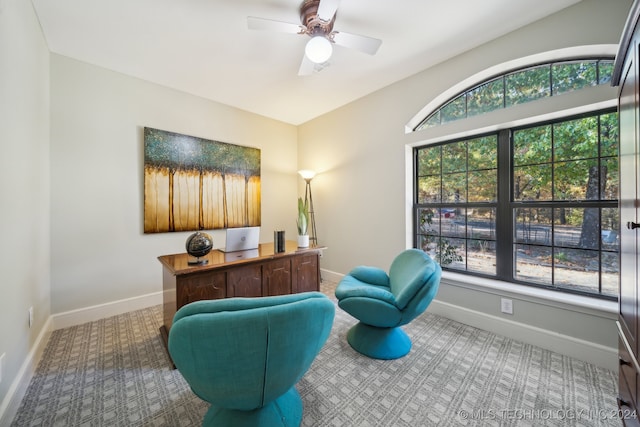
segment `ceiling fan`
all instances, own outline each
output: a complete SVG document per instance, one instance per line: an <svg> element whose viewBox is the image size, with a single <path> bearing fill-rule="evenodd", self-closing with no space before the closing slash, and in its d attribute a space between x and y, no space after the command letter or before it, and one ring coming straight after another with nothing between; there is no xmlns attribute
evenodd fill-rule
<svg viewBox="0 0 640 427"><path fill-rule="evenodd" d="M255 17L248 17L248 29L274 31L306 35L311 38L307 43L298 75L308 75L321 70L327 65L331 56L334 44L353 49L372 55L376 53L382 42L378 39L337 31L333 29L340 0L304 0L300 7L301 24L291 23Z"/></svg>

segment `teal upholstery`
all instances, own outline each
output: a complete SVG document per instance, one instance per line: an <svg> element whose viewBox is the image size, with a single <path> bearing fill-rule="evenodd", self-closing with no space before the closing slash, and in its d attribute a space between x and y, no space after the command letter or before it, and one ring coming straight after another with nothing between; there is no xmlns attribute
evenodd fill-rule
<svg viewBox="0 0 640 427"><path fill-rule="evenodd" d="M173 361L196 395L212 404L203 421L203 426L299 426L302 418L302 401L294 386L306 372L328 338L333 323L335 308L329 298L317 291L289 295L255 298L234 298L200 301L183 306L175 315L169 334L168 348Z"/></svg>
<svg viewBox="0 0 640 427"><path fill-rule="evenodd" d="M388 274L383 270L375 267L359 266L350 271L338 284L335 294L339 302L339 307L360 321L347 334L348 343L357 351L375 359L393 359L405 356L411 349L411 340L399 326L405 325L424 312L437 293L442 272L441 267L424 252L417 249L408 249L399 254L392 262Z"/></svg>

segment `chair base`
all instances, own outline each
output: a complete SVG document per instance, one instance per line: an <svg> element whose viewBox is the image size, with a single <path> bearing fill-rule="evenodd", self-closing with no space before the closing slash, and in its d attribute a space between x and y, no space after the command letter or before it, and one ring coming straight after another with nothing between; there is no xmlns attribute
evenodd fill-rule
<svg viewBox="0 0 640 427"><path fill-rule="evenodd" d="M222 408L212 405L204 417L202 425L206 427L211 426L246 427L299 427L302 421L303 407L301 398L294 386L291 389L274 401L263 407L252 411L245 411Z"/></svg>
<svg viewBox="0 0 640 427"><path fill-rule="evenodd" d="M347 340L353 349L362 354L372 358L385 360L396 359L404 356L409 353L412 345L411 341L407 334L399 327L391 328L381 328L372 326L359 322L350 329L347 334Z"/></svg>

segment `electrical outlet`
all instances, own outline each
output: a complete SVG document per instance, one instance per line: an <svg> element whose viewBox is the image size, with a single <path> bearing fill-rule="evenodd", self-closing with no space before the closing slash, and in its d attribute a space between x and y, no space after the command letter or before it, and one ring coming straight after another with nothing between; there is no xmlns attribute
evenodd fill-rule
<svg viewBox="0 0 640 427"><path fill-rule="evenodd" d="M31 328L33 324L34 318L33 307L30 307L28 311L29 319L29 328Z"/></svg>
<svg viewBox="0 0 640 427"><path fill-rule="evenodd" d="M6 354L7 353L3 353L0 357L0 384L2 381L2 377L4 365L4 361Z"/></svg>
<svg viewBox="0 0 640 427"><path fill-rule="evenodd" d="M502 313L509 314L513 314L513 302L511 299L501 298L501 309Z"/></svg>

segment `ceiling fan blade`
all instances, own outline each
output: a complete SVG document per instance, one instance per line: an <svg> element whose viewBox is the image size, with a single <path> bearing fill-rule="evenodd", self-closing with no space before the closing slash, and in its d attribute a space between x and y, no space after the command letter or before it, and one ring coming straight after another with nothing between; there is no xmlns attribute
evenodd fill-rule
<svg viewBox="0 0 640 427"><path fill-rule="evenodd" d="M333 33L333 39L336 44L345 47L355 49L368 54L373 55L376 53L382 42L381 40L369 37L337 31Z"/></svg>
<svg viewBox="0 0 640 427"><path fill-rule="evenodd" d="M318 17L324 21L331 21L335 14L340 3L340 0L321 0L318 8L317 13Z"/></svg>
<svg viewBox="0 0 640 427"><path fill-rule="evenodd" d="M305 29L299 24L297 24L279 21L261 18L253 17L247 17L248 28L254 30L274 31L279 32L296 34L301 33Z"/></svg>
<svg viewBox="0 0 640 427"><path fill-rule="evenodd" d="M299 70L298 75L301 76L311 75L314 71L315 67L315 63L310 60L306 55L303 55L303 57Z"/></svg>

